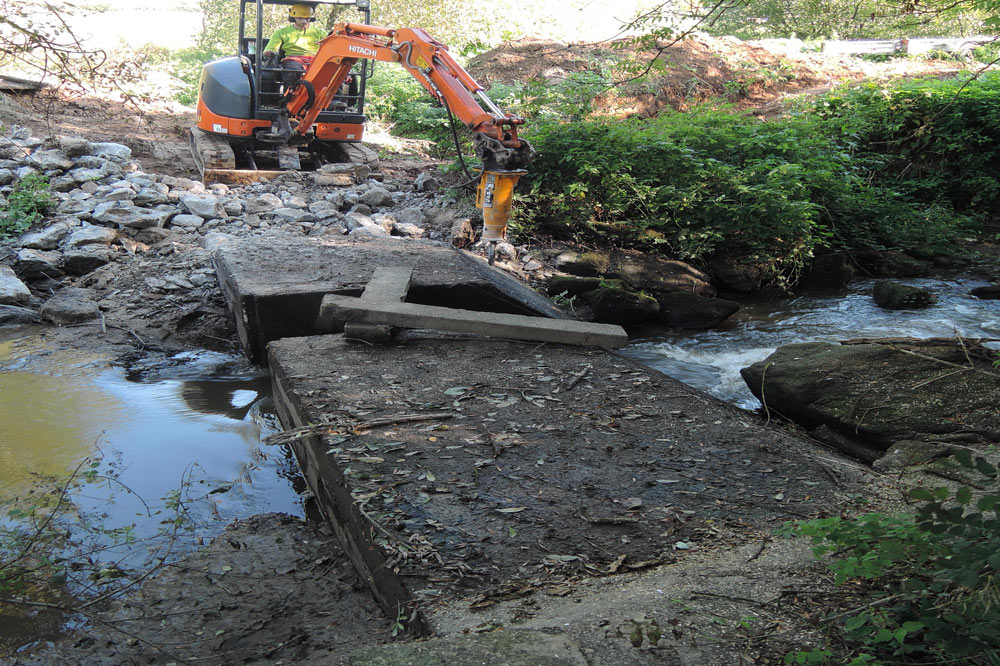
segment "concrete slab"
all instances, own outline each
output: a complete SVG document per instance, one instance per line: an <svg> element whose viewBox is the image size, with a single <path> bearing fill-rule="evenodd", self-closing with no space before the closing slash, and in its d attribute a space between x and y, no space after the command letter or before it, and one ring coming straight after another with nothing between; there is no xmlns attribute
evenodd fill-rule
<svg viewBox="0 0 1000 666"><path fill-rule="evenodd" d="M485 634L459 635L419 642L378 646L356 651L347 658L349 666L451 666L482 664L492 666L589 666L587 661L574 641L564 634L538 631L522 631L517 629Z"/></svg>
<svg viewBox="0 0 1000 666"><path fill-rule="evenodd" d="M326 239L273 237L250 239L214 238L213 260L221 287L234 317L242 346L248 357L255 362L266 362L266 346L271 340L330 332L320 327L317 321L321 300L327 293L360 297L377 267L413 267L412 279L407 294L407 302L435 306L458 307L478 311L565 318L547 299L512 277L490 267L481 259L445 244L404 239ZM331 331L342 330L343 322L332 322Z"/></svg>
<svg viewBox="0 0 1000 666"><path fill-rule="evenodd" d="M409 335L393 346L361 346L334 335L277 340L269 348L275 400L285 431L273 441L290 443L320 507L381 606L417 634L433 631L433 608L461 598L472 600L588 576L604 576L669 562L694 543L724 532L817 514L836 504L836 496L849 484L819 461L811 444L779 430L762 427L754 417L611 352L561 345Z"/></svg>
<svg viewBox="0 0 1000 666"><path fill-rule="evenodd" d="M360 300L367 303L393 302L398 303L405 300L412 276L412 267L377 267L374 272L372 278L366 286ZM345 322L344 327L345 338L375 343L385 343L391 341L392 327L387 325ZM319 317L322 319L322 305Z"/></svg>
<svg viewBox="0 0 1000 666"><path fill-rule="evenodd" d="M628 343L628 336L624 329L615 325L508 314L479 312L470 310L401 303L333 295L323 297L320 309L321 321L346 321L372 325L389 325L414 329L424 329L473 334L502 338L610 348L622 348Z"/></svg>

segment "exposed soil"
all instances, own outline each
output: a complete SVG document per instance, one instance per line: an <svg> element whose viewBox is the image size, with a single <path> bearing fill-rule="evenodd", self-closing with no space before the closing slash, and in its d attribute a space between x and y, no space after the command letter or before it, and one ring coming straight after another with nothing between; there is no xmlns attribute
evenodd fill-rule
<svg viewBox="0 0 1000 666"><path fill-rule="evenodd" d="M962 64L952 61L896 59L877 63L850 56L789 52L778 39L770 45L774 50L733 38L696 35L675 43L664 43L662 52L642 51L613 42L585 45L536 40L510 42L474 58L469 64L469 71L487 87L497 83L537 80L554 83L583 72L612 72L613 81L624 82L607 91L603 86L595 87L595 108L600 115L652 117L667 108L686 110L697 104L722 101L762 115L773 114L787 97L803 93L816 94L840 84L863 80L881 81L901 77L950 75L958 71ZM624 55L630 56L642 71L655 59L650 76L640 81L615 65Z"/></svg>
<svg viewBox="0 0 1000 666"><path fill-rule="evenodd" d="M204 552L152 579L137 596L118 602L101 613L116 629L98 623L55 648L33 656L21 655L6 663L128 664L182 662L194 657L201 663L340 663L349 648L389 640L390 620L380 615L330 540L313 526L270 516L239 523ZM948 74L959 68L955 63L905 61L875 65L848 58L811 56L792 59L738 41L697 37L668 48L662 57L668 67L652 86L605 94L598 105L609 115L651 115L666 107L683 109L702 100L723 98L764 115L775 112L786 95L820 90L845 80L923 74ZM49 330L55 344L108 346L123 355L148 353L158 347L236 348L236 334L218 289L199 290L150 302L143 297L142 281L208 265L208 251L165 244L140 259L115 262L85 277L81 285L97 289L107 322L101 335L91 335L97 327ZM129 146L145 171L187 177L197 176L188 151L186 133L194 114L163 103L144 104L141 110L118 99L88 97L46 90L32 96L8 97L0 103L0 122L27 126L38 135L78 135L97 141L115 141ZM551 81L584 70L605 56L607 48L526 41L506 45L472 62L471 71L484 83L541 77ZM756 448L767 443L753 438L738 419L704 422L698 440ZM724 476L736 502L750 486L767 486L766 495L773 498L780 493L773 475L742 481L721 469L706 484ZM408 178L431 163L406 158L383 165L388 177ZM727 520L725 548L739 543L737 519ZM710 614L728 617L741 611L723 599ZM808 475L831 477L830 487L844 483L826 464ZM736 449L712 453L734 462ZM757 528L745 532L747 540L762 538ZM757 663L780 659L780 649ZM746 596L734 587L730 597ZM707 506L722 510L710 497ZM852 467L850 477L863 474ZM779 77L762 76L777 70Z"/></svg>

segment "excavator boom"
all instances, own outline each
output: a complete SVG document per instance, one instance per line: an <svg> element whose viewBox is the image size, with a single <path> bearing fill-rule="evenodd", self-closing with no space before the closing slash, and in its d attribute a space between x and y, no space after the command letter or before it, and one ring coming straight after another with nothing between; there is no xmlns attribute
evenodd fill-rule
<svg viewBox="0 0 1000 666"><path fill-rule="evenodd" d="M275 142L286 142L296 135L304 137L347 79L352 68L360 58L400 64L438 101L475 133L476 151L487 170L516 170L528 165L533 154L530 144L518 137L516 128L524 122L522 118L503 112L492 102L472 76L451 56L446 47L419 28L392 29L356 23L337 23L320 45L319 50L301 79L290 88L285 97L285 118L280 119L272 132Z"/></svg>

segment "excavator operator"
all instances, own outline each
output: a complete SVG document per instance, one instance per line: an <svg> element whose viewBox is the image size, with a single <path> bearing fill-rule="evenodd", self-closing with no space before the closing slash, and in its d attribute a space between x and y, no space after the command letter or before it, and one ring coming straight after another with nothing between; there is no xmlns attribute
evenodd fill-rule
<svg viewBox="0 0 1000 666"><path fill-rule="evenodd" d="M315 20L313 7L305 4L293 4L289 10L289 20L290 24L276 30L266 45L263 52L265 62L271 61L272 65L279 51L285 55L280 64L286 72L283 76L283 82L286 86L296 81L307 68L318 50L318 42L327 36L327 31L312 24Z"/></svg>

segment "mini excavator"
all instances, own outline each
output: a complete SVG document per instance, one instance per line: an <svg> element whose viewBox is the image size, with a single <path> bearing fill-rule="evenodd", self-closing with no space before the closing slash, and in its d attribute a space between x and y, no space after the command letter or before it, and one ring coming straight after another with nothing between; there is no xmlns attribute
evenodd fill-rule
<svg viewBox="0 0 1000 666"><path fill-rule="evenodd" d="M419 28L389 29L368 24L368 0L357 0L351 5L362 14L362 22L337 22L319 45L319 49L299 79L281 84L285 71L262 58L264 0L241 0L240 23L241 55L209 63L203 71L199 91L197 122L191 131L191 150L205 182L251 182L291 169L301 169L303 154L316 166L328 162L355 162L372 160L360 143L364 129L364 92L372 61L399 63L440 103L472 131L474 149L483 166L478 179L476 205L483 209L484 225L482 240L487 241L490 264L494 261L496 243L505 238L514 187L535 153L529 143L517 136L524 119L501 111L469 73L449 53L446 47ZM250 13L256 15L256 36L246 34L244 26ZM259 168L258 162L277 159L278 171ZM346 3L322 0L294 5L342 5ZM268 0L268 4L293 4L285 0Z"/></svg>

